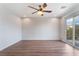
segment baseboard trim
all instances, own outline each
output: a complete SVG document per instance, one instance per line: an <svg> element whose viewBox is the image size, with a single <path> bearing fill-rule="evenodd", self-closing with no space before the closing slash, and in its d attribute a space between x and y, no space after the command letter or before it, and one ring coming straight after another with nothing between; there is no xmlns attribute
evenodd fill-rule
<svg viewBox="0 0 79 59"><path fill-rule="evenodd" d="M61 40L59 39L22 39L25 40Z"/></svg>
<svg viewBox="0 0 79 59"><path fill-rule="evenodd" d="M18 42L22 40L18 40L18 41L12 43L2 48L0 48L0 51L2 51L7 48L11 46L12 45L16 44Z"/></svg>

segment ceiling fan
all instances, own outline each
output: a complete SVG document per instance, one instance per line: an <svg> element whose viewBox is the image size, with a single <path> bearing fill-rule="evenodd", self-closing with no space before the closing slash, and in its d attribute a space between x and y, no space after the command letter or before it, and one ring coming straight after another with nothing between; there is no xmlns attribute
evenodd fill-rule
<svg viewBox="0 0 79 59"><path fill-rule="evenodd" d="M31 7L33 6L29 6L27 7L37 10L31 14L33 14L37 13L41 16L45 15L44 14L44 12L49 13L53 12L50 10L46 10L47 4L45 3L41 4L43 5L38 5L39 8Z"/></svg>

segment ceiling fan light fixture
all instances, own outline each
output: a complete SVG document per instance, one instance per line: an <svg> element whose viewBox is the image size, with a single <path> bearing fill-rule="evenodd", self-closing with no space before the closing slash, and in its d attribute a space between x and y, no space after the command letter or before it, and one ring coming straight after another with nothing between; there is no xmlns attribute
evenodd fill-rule
<svg viewBox="0 0 79 59"><path fill-rule="evenodd" d="M38 11L38 15L43 16L43 12L42 11Z"/></svg>
<svg viewBox="0 0 79 59"><path fill-rule="evenodd" d="M42 7L43 10L46 10L46 6L45 8L43 7Z"/></svg>
<svg viewBox="0 0 79 59"><path fill-rule="evenodd" d="M45 12L47 13L51 13L53 11L49 10L46 10L47 4L45 3L42 4L37 6L40 8L31 7L33 6L29 6L27 7L37 10L31 14L37 13L38 15L43 16Z"/></svg>
<svg viewBox="0 0 79 59"><path fill-rule="evenodd" d="M46 8L47 6L47 4L45 2L43 5L43 8Z"/></svg>

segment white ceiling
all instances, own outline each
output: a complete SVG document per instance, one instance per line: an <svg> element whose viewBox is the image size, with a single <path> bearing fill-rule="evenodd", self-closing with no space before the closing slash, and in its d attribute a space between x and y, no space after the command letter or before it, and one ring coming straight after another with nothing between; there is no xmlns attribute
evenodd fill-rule
<svg viewBox="0 0 79 59"><path fill-rule="evenodd" d="M47 8L48 10L52 10L54 12L50 13L45 13L44 16L40 16L36 13L37 14L33 14L31 13L35 11L35 10L28 7L26 6L30 6L28 5L38 8L38 5L42 4L40 3L7 3L3 5L6 6L4 7L13 13L13 14L19 17L25 17L23 16L28 17L60 17L66 15L68 13L70 13L70 10L75 10L74 7L75 9L78 4L70 3L46 3L48 4ZM66 6L66 8L62 9L61 8L62 6Z"/></svg>

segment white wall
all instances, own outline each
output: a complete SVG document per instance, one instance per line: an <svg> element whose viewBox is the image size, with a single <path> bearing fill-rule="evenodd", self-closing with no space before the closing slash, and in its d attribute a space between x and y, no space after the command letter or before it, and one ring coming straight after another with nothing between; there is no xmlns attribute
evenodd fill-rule
<svg viewBox="0 0 79 59"><path fill-rule="evenodd" d="M61 18L60 21L60 39L63 41L65 41L66 37L66 29L65 31L66 27L66 22L65 21L66 19L65 18Z"/></svg>
<svg viewBox="0 0 79 59"><path fill-rule="evenodd" d="M48 18L29 18L29 20L25 19L26 20L22 20L22 36L23 34L22 39L25 40L59 40L59 19L55 18L50 18L46 17Z"/></svg>
<svg viewBox="0 0 79 59"><path fill-rule="evenodd" d="M1 3L0 5L0 50L1 50L19 41L20 39L21 41L21 20L15 16L14 15L13 16L11 12L4 8L4 7Z"/></svg>

